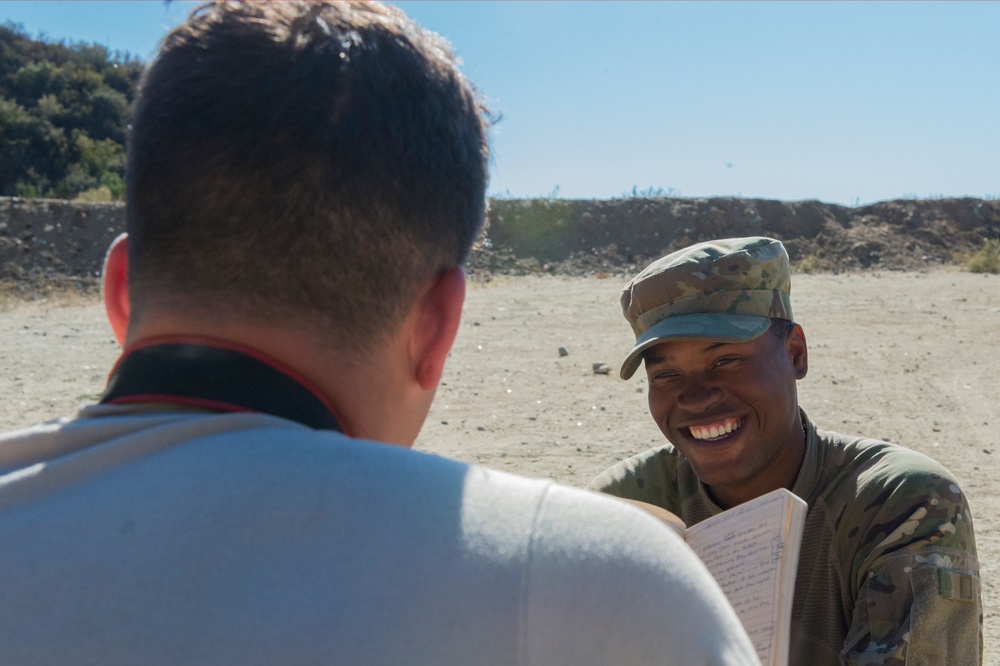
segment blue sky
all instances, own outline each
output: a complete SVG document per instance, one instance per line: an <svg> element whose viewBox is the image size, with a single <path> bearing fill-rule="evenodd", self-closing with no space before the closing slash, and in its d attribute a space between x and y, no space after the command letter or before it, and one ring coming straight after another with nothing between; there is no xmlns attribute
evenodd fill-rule
<svg viewBox="0 0 1000 666"><path fill-rule="evenodd" d="M465 69L503 118L494 129L491 192L516 196L556 195L567 198L608 198L647 188L660 188L688 196L733 195L791 200L813 198L846 205L903 197L1000 196L1000 33L1000 2L664 2L400 2L417 22L448 37L463 60ZM149 60L165 31L185 18L193 2L0 2L0 20L21 23L32 35L99 43Z"/></svg>

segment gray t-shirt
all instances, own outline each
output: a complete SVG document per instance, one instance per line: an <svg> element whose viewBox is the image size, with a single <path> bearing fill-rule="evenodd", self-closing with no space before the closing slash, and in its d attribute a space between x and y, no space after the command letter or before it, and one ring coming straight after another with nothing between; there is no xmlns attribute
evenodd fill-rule
<svg viewBox="0 0 1000 666"><path fill-rule="evenodd" d="M753 648L714 582L686 546L658 521L619 501L545 481L525 479L398 447L357 440L260 414L214 414L99 405L85 409L77 418L0 436L0 662L23 664L197 664L308 663L371 664L755 664Z"/></svg>

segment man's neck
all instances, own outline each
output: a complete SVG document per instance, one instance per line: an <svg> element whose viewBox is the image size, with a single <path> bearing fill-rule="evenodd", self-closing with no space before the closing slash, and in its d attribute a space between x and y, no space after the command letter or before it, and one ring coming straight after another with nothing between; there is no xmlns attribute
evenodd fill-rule
<svg viewBox="0 0 1000 666"><path fill-rule="evenodd" d="M213 321L179 315L171 315L132 321L125 344L127 351L162 339L211 339L227 346L254 350L301 379L315 391L337 416L344 431L355 437L406 446L411 446L424 415L413 415L412 398L405 397L400 387L407 383L397 379L398 369L391 366L396 355L387 349L383 354L360 355L344 351L332 340L319 341L307 326L295 327L285 320L280 327L264 325L257 322L243 322L232 316L220 317Z"/></svg>
<svg viewBox="0 0 1000 666"><path fill-rule="evenodd" d="M220 412L254 412L274 415L316 429L345 431L336 410L310 381L299 373L255 349L218 339L186 336L172 336L149 339L126 350L113 369L101 402L107 404L161 403Z"/></svg>

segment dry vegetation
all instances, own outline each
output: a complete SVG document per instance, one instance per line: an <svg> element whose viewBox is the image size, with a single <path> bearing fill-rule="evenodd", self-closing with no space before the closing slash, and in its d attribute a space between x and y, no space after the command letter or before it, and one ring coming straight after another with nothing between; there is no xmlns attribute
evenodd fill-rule
<svg viewBox="0 0 1000 666"><path fill-rule="evenodd" d="M975 252L968 255L965 261L965 268L971 272L978 273L990 273L995 274L1000 273L1000 239L988 239L984 243L982 248Z"/></svg>

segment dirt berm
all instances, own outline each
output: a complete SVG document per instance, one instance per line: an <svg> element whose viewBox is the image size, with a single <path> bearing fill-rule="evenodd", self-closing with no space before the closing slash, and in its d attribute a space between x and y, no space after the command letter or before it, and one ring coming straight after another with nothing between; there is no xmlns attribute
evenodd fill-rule
<svg viewBox="0 0 1000 666"><path fill-rule="evenodd" d="M469 258L472 275L543 273L570 275L633 272L658 256L701 240L761 234L783 240L799 271L916 270L958 262L988 239L1000 238L1000 201L969 198L889 201L851 208L812 200L791 202L735 198L636 198L615 200L492 200L485 239ZM109 242L124 229L124 205L0 198L0 279L27 286L37 282L94 282Z"/></svg>
<svg viewBox="0 0 1000 666"><path fill-rule="evenodd" d="M503 272L547 272L570 275L583 275L604 272L634 272L659 256L701 240L762 234L783 240L793 263L800 271L918 270L962 261L966 254L979 248L986 239L1000 238L1000 201L969 198L889 201L858 207L846 207L812 200L789 202L759 199L723 198L662 198L601 201L579 200L494 200L491 205L487 246L473 255L472 266Z"/></svg>

